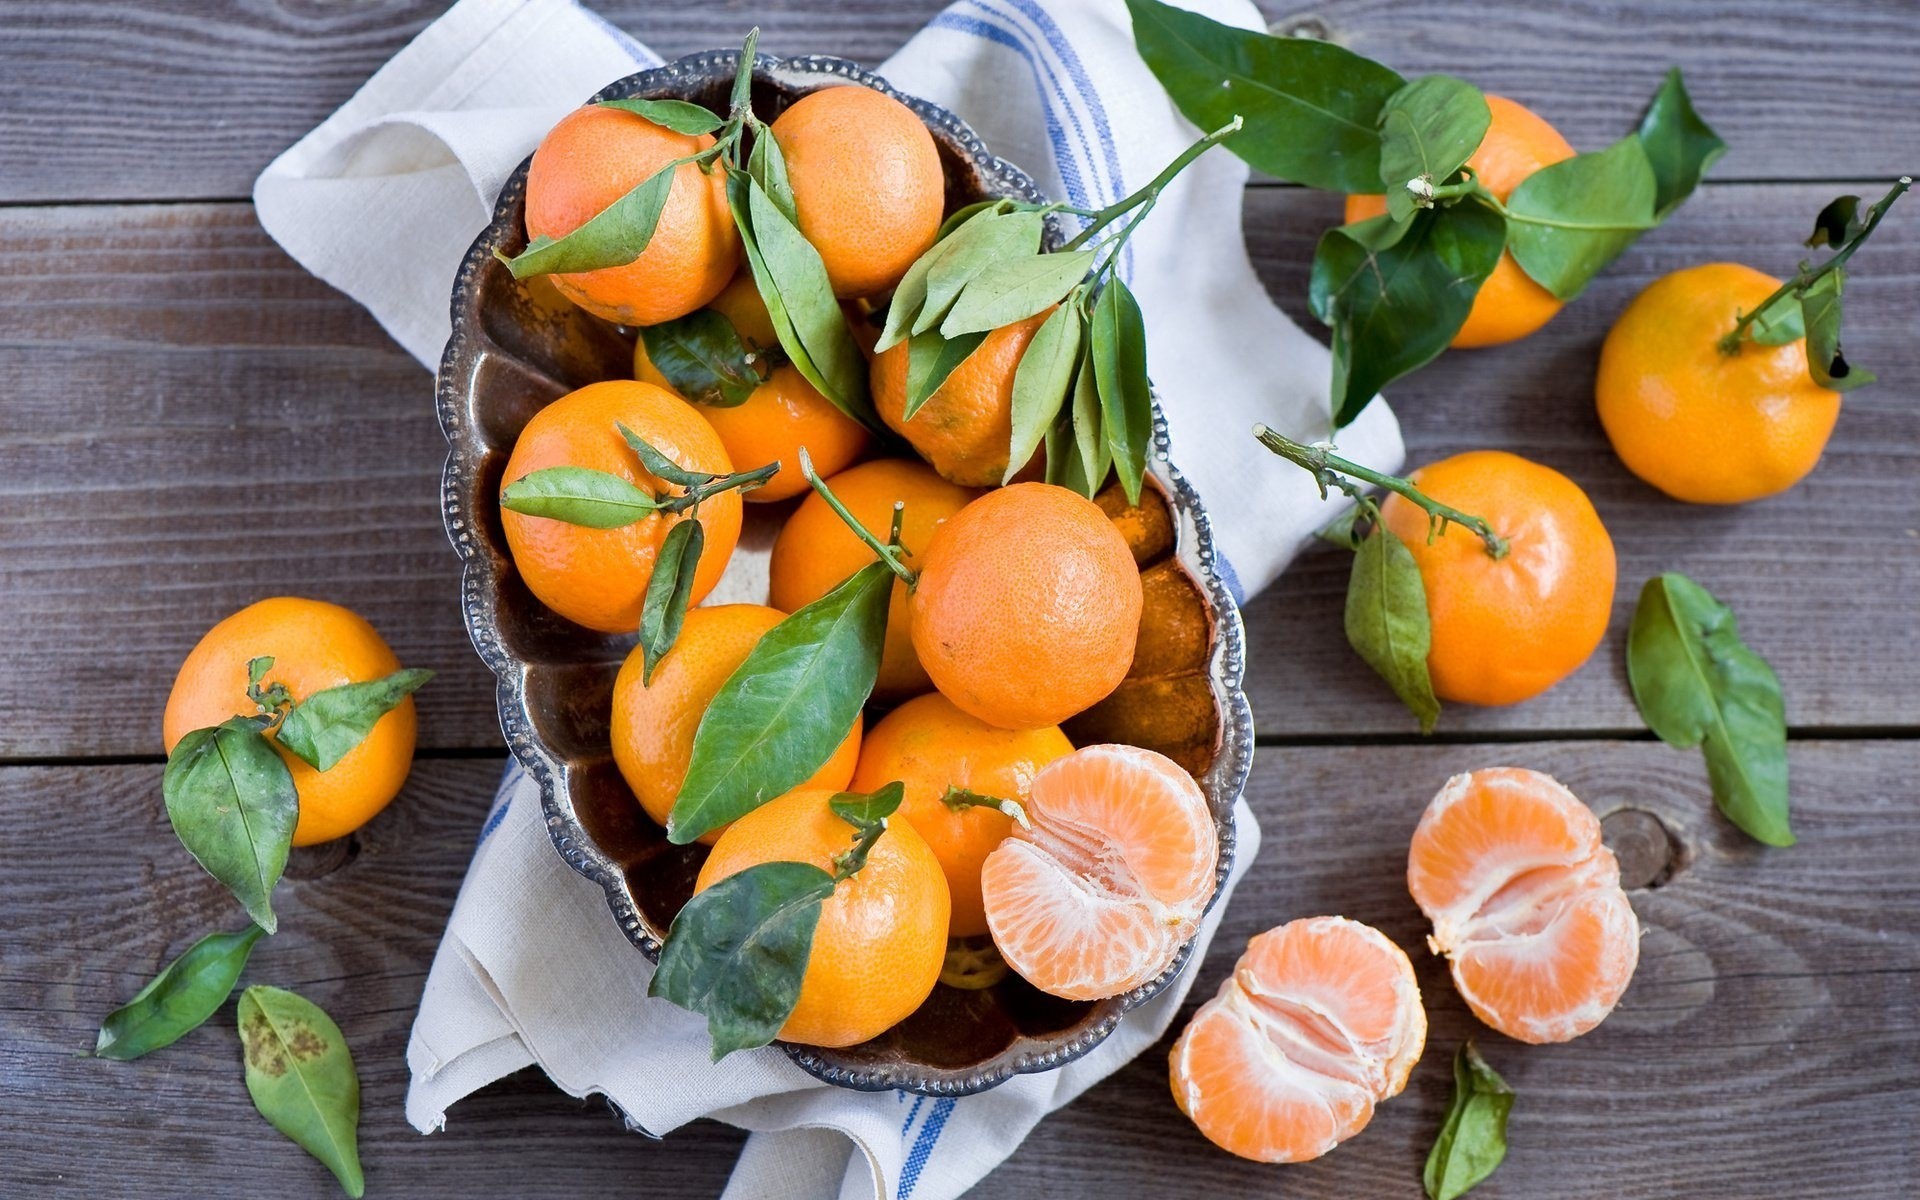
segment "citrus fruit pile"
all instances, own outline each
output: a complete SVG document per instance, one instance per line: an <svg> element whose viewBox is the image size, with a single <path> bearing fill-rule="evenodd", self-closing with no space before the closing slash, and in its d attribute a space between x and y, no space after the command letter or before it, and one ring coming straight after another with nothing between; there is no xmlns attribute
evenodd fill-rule
<svg viewBox="0 0 1920 1200"><path fill-rule="evenodd" d="M711 847L664 943L651 991L706 1015L716 1056L775 1039L839 1048L876 1038L922 1006L942 976L970 988L1007 975L1066 1000L1095 1000L1135 990L1169 972L1215 893L1220 830L1195 776L1212 752L1214 713L1200 754L1173 732L1159 749L1066 735L1142 669L1154 682L1202 670L1212 647L1198 587L1171 559L1172 524L1145 466L1151 421L1138 307L1105 266L1170 176L1212 142L1205 138L1150 188L1103 213L1081 213L1078 236L1047 235L1062 206L1004 200L956 207L932 133L904 102L861 84L822 87L763 121L743 77L727 112L647 98L591 104L559 122L536 149L527 177L527 249L506 262L516 276L544 275L589 314L634 329L634 378L593 383L549 402L526 422L502 471L501 521L517 578L555 614L595 632L638 635L612 690L611 754L640 807L673 841ZM749 523L773 533L764 594L708 604ZM1147 571L1174 633L1144 639Z"/></svg>

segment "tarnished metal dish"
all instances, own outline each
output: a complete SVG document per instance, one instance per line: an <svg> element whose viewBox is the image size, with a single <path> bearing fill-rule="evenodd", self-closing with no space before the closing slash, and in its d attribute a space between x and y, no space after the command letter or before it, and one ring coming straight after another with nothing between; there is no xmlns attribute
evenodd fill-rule
<svg viewBox="0 0 1920 1200"><path fill-rule="evenodd" d="M631 377L633 335L575 309L541 279L517 283L493 255L523 248L524 163L501 191L492 221L465 257L452 292L453 331L438 377L438 414L451 447L441 495L446 528L462 562L463 614L475 648L498 678L497 700L507 744L540 786L548 831L565 861L605 890L613 917L638 950L652 958L691 889L706 847L671 845L640 808L612 761L609 738L612 684L632 642L573 626L534 599L514 570L499 520L503 466L522 427L539 408L570 390L601 379ZM1242 688L1243 636L1237 609L1215 566L1208 521L1196 495L1167 460L1166 426L1156 417L1150 487L1137 510L1112 493L1100 497L1140 559L1147 602L1134 671L1115 694L1065 726L1075 744L1115 740L1162 750L1192 771L1205 790L1219 830L1221 878L1232 863L1234 799L1245 782L1253 749L1251 718ZM1070 1002L1043 995L1014 976L978 992L940 985L917 1013L879 1038L841 1051L786 1044L791 1058L818 1077L841 1086L949 1095L981 1091L1017 1074L1061 1066L1099 1044L1125 1012L1153 996L1187 964L1191 943L1163 976L1124 995L1098 1002ZM940 108L894 92L884 81L841 59L758 57L752 99L768 121L800 94L853 81L900 97L931 129L946 169L948 209L990 197L1040 198L1030 178L988 152L968 126ZM673 97L723 108L738 57L731 51L692 56L615 82L596 98ZM752 505L736 557L712 599L765 602L766 554L789 505Z"/></svg>

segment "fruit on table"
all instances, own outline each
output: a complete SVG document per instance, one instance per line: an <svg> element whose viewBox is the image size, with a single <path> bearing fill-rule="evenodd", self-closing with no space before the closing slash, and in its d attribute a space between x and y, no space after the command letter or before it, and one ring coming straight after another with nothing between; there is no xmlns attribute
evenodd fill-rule
<svg viewBox="0 0 1920 1200"><path fill-rule="evenodd" d="M784 157L799 229L820 255L835 295L844 298L874 296L893 288L918 257L934 243L944 212L945 180L936 144L920 118L899 101L863 85L825 87L796 100L769 127Z"/></svg>
<svg viewBox="0 0 1920 1200"><path fill-rule="evenodd" d="M295 703L325 689L380 679L401 669L394 652L367 621L345 607L298 597L274 597L251 604L219 622L200 639L179 668L165 707L162 734L168 753L188 733L260 711L248 694L250 660L266 656L274 659L266 681L285 685ZM416 736L416 711L410 696L379 718L366 737L323 773L275 742L275 749L291 771L299 801L299 816L291 841L294 846L314 845L346 835L372 819L397 795L409 772Z"/></svg>
<svg viewBox="0 0 1920 1200"><path fill-rule="evenodd" d="M1586 494L1571 480L1551 468L1503 451L1472 451L1436 462L1412 474L1412 483L1430 499L1485 519L1510 544L1505 557L1493 559L1480 536L1455 523L1429 540L1429 514L1397 493L1379 505L1383 523L1407 546L1420 570L1431 620L1429 666L1434 692L1442 700L1485 705L1514 704L1546 690L1583 664L1603 638L1611 613L1616 566L1613 544Z"/></svg>
<svg viewBox="0 0 1920 1200"><path fill-rule="evenodd" d="M1541 168L1576 156L1573 148L1550 124L1526 107L1505 97L1486 95L1491 121L1479 148L1469 157L1467 165L1502 203L1522 181ZM1545 325L1563 307L1560 301L1522 270L1511 253L1504 253L1476 295L1469 316L1450 344L1457 348L1477 348L1521 339ZM1354 195L1346 198L1345 221L1351 223L1386 213L1384 196Z"/></svg>
<svg viewBox="0 0 1920 1200"><path fill-rule="evenodd" d="M937 692L910 699L877 722L862 741L850 788L869 793L897 779L907 787L899 813L925 838L939 860L949 888L952 903L951 936L972 937L988 933L981 893L980 875L983 862L1013 828L1012 818L992 805L948 799L949 788L1024 804L1038 770L1072 752L1073 746L1057 727L1018 731L995 728L963 712Z"/></svg>
<svg viewBox="0 0 1920 1200"><path fill-rule="evenodd" d="M856 519L879 539L888 536L894 503L902 503L902 543L906 565L918 569L936 530L981 494L951 483L917 460L885 459L864 463L834 475L826 483ZM769 601L774 607L791 613L825 595L874 559L873 553L840 519L822 497L814 493L799 505L778 534L771 553ZM884 650L875 689L876 698L891 699L921 693L933 685L911 642L912 613L905 581L895 580L890 602Z"/></svg>
<svg viewBox="0 0 1920 1200"><path fill-rule="evenodd" d="M665 486L643 469L617 429L623 424L685 469L726 474L733 466L715 430L693 407L665 389L637 381L605 381L568 393L534 415L520 435L501 478L510 483L541 469L566 466L605 471L654 494ZM670 527L690 514L651 514L621 528L599 529L503 510L501 518L515 567L535 597L566 619L605 633L629 633L636 629L655 557ZM741 496L729 490L700 503L696 512L705 529L705 549L698 563L689 603L696 604L717 584L738 539L742 518Z"/></svg>
<svg viewBox="0 0 1920 1200"><path fill-rule="evenodd" d="M749 503L782 501L809 490L798 464L798 451L804 445L820 473L831 475L853 464L870 444L868 432L827 400L789 363L782 362L745 402L734 406L696 405L697 410L714 427L733 464L760 465L777 461L781 467L771 480L742 496ZM780 352L769 316L750 275L742 273L707 306L728 317L745 343L756 353ZM674 391L649 359L644 338L635 339L635 378Z"/></svg>
<svg viewBox="0 0 1920 1200"><path fill-rule="evenodd" d="M1434 925L1429 946L1450 959L1454 985L1476 1016L1500 1032L1529 1043L1564 1042L1592 1030L1612 1011L1630 981L1638 959L1640 928L1620 881L1617 860L1602 843L1599 821L1568 789L1544 773L1518 768L1493 768L1452 777L1429 804L1414 835L1409 853L1408 882L1413 898Z"/></svg>
<svg viewBox="0 0 1920 1200"><path fill-rule="evenodd" d="M1238 1156L1262 1162L1291 1163L1315 1159L1364 1129L1378 1103L1400 1093L1423 1050L1428 1023L1407 954L1377 930L1344 917L1303 918L1255 936L1218 993L1200 1007L1176 1041L1169 1059L1174 1100L1209 1140Z"/></svg>
<svg viewBox="0 0 1920 1200"><path fill-rule="evenodd" d="M727 203L722 172L704 173L690 162L677 168L666 203L647 248L631 263L584 272L552 275L554 286L575 304L607 320L634 325L652 324L684 316L711 301L735 274L740 260L740 240ZM712 135L683 135L623 110L589 104L565 116L547 133L532 157L527 176L525 221L530 237L559 239L592 219L673 160L697 153L715 144Z"/></svg>
<svg viewBox="0 0 1920 1200"><path fill-rule="evenodd" d="M913 446L943 477L968 487L990 487L1000 484L1007 470L1012 434L1012 392L1017 365L1038 329L1052 312L1052 308L991 332L908 420L906 416L909 341L902 341L875 357L870 380L875 407L884 422Z"/></svg>
<svg viewBox="0 0 1920 1200"><path fill-rule="evenodd" d="M980 877L986 921L1006 964L1041 991L1072 1000L1091 1000L1118 995L1151 981L1167 970L1195 931L1216 887L1217 831L1204 795L1191 776L1164 755L1128 745L1087 746L1047 765L1033 778L1026 806L1031 828L1016 827L987 858Z"/></svg>
<svg viewBox="0 0 1920 1200"><path fill-rule="evenodd" d="M1809 378L1805 338L1772 347L1745 340L1730 354L1718 345L1743 313L1753 311L1780 286L1777 279L1736 263L1711 263L1676 271L1650 284L1622 313L1604 342L1594 389L1599 418L1620 460L1638 477L1675 499L1701 504L1735 504L1777 494L1804 478L1818 462L1840 412L1841 396Z"/></svg>
<svg viewBox="0 0 1920 1200"><path fill-rule="evenodd" d="M949 895L937 858L909 822L894 820L874 845L862 870L839 883L823 903L796 1005L778 1034L786 1040L827 1047L848 1047L875 1037L912 1013L928 996L938 978L945 955L949 917ZM696 880L696 893L739 871L767 862L802 862L833 872L833 857L852 846L851 828L829 808L832 791L796 790L775 799L735 821L715 843Z"/></svg>
<svg viewBox="0 0 1920 1200"><path fill-rule="evenodd" d="M664 828L689 766L695 732L714 696L761 639L786 615L771 607L735 603L690 609L674 646L658 661L650 684L644 681L643 653L637 646L628 656L615 681L612 700L611 741L616 765L649 818ZM862 718L856 716L853 727L828 759L799 787L834 792L845 789L853 776L862 741ZM710 845L721 835L717 828L698 839Z"/></svg>
<svg viewBox="0 0 1920 1200"><path fill-rule="evenodd" d="M920 660L936 687L960 708L990 724L1015 730L1057 725L1109 695L1127 674L1137 639L1144 594L1138 572L1125 540L1095 504L1067 488L1029 481L990 491L941 525L922 553L922 566L910 598L912 640Z"/></svg>

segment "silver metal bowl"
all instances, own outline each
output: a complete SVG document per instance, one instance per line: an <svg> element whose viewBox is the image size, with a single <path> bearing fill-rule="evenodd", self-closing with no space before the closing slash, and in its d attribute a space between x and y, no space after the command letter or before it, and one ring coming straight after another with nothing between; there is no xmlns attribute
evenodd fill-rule
<svg viewBox="0 0 1920 1200"><path fill-rule="evenodd" d="M591 381L631 377L633 334L572 307L544 280L515 281L493 254L524 248L524 163L504 186L491 221L461 264L452 293L452 334L437 377L437 409L451 447L441 491L445 526L462 563L463 613L475 649L498 678L497 699L505 739L540 786L548 833L567 864L605 890L613 918L639 952L654 960L672 919L689 895L706 848L672 845L644 814L612 762L609 738L612 683L633 641L589 631L557 616L534 599L514 570L500 523L498 498L505 461L526 421L545 404ZM1161 750L1185 765L1203 785L1219 832L1219 874L1224 881L1234 850L1233 806L1252 762L1253 730L1242 682L1244 646L1240 617L1216 566L1207 517L1194 492L1169 462L1166 429L1157 409L1149 486L1139 508L1129 509L1113 489L1099 498L1141 561L1147 601L1134 672L1112 696L1065 726L1074 743L1126 742ZM985 990L941 986L907 1021L866 1044L837 1050L783 1043L793 1060L823 1080L851 1088L953 1096L986 1089L1016 1074L1057 1068L1099 1044L1125 1013L1155 995L1187 964L1190 942L1161 977L1123 995L1096 1002L1071 1002L1044 995L1013 975ZM1041 199L1028 176L990 153L964 123L938 107L902 94L852 63L828 57L782 59L761 55L755 61L753 104L765 120L816 88L853 82L893 95L922 117L935 138L946 173L948 209L991 197ZM595 99L675 97L724 109L738 54L714 51L611 83ZM792 506L749 505L749 525L715 599L764 600L765 559L774 529Z"/></svg>

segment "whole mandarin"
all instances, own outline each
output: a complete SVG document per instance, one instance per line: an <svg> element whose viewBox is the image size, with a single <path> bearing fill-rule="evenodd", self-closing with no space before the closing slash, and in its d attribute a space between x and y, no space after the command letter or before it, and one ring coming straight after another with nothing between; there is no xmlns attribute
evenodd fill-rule
<svg viewBox="0 0 1920 1200"><path fill-rule="evenodd" d="M667 390L639 381L604 381L567 394L536 413L521 432L502 475L503 487L539 469L563 466L587 468L613 474L652 494L667 490L640 463L617 429L622 423L685 469L725 474L733 467L718 434L696 409ZM630 633L636 629L657 552L672 524L690 514L653 514L620 529L595 529L501 509L501 518L515 568L536 598L570 621L606 633ZM730 490L703 501L697 514L705 529L705 547L697 568L689 603L697 605L718 582L738 539L742 518L741 496Z"/></svg>
<svg viewBox="0 0 1920 1200"><path fill-rule="evenodd" d="M740 241L726 198L723 172L704 173L693 163L678 166L665 205L646 249L629 264L551 276L554 286L575 304L604 319L630 325L652 324L684 316L711 301L734 274L740 259ZM541 141L528 168L525 209L529 237L561 238L592 219L669 163L712 147L713 136L678 134L633 113L589 103L562 118Z"/></svg>
<svg viewBox="0 0 1920 1200"><path fill-rule="evenodd" d="M1543 692L1583 664L1602 640L1611 614L1616 567L1613 543L1588 497L1573 481L1553 469L1506 452L1486 450L1455 455L1416 471L1411 482L1429 498L1485 520L1510 544L1505 557L1495 560L1479 536L1455 523L1430 539L1427 512L1396 494L1380 505L1383 524L1404 542L1420 570L1432 625L1428 664L1435 693L1444 700L1483 705L1513 704Z"/></svg>
<svg viewBox="0 0 1920 1200"><path fill-rule="evenodd" d="M169 754L184 735L259 710L248 694L250 660L264 656L274 659L262 685L284 684L296 703L324 689L381 679L401 668L395 654L370 624L352 611L331 603L295 597L273 597L247 606L213 626L191 650L177 673L163 713L163 741ZM333 840L361 827L393 801L409 773L416 737L416 712L411 696L377 720L367 737L323 773L275 742L275 748L290 770L299 799L299 815L291 844L302 847ZM266 736L277 740L277 728Z"/></svg>
<svg viewBox="0 0 1920 1200"><path fill-rule="evenodd" d="M1125 540L1095 504L1067 488L1029 481L987 492L941 526L927 547L910 601L913 645L935 686L961 709L1002 729L1034 729L1058 724L1109 695L1127 674L1136 645L1143 602L1141 579Z"/></svg>

